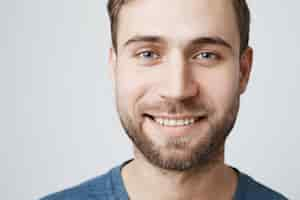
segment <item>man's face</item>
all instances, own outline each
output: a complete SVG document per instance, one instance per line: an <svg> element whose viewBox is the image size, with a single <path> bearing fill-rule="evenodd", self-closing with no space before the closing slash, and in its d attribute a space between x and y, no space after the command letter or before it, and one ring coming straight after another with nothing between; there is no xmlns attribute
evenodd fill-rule
<svg viewBox="0 0 300 200"><path fill-rule="evenodd" d="M140 0L130 2L123 6L119 15L117 55L112 50L110 60L113 72L117 107L123 127L134 143L136 148L153 164L164 169L185 170L197 166L206 164L222 153L225 139L233 127L239 107L239 96L245 89L251 65L250 52L246 50L246 55L240 57L239 53L240 39L236 20L231 0Z"/></svg>

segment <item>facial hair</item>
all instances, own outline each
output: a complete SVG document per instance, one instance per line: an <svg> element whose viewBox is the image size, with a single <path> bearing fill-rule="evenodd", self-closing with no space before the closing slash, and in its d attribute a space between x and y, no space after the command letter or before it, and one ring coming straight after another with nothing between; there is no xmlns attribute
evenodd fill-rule
<svg viewBox="0 0 300 200"><path fill-rule="evenodd" d="M138 108L140 114L145 111L149 112L164 111L170 114L193 113L202 112L204 111L209 114L203 119L208 126L204 133L198 133L204 136L196 142L196 145L190 146L192 138L185 136L175 137L168 140L167 141L164 148L156 144L147 134L142 127L142 119L140 120L130 116L128 112L122 106L120 102L120 98L117 97L117 109L121 123L126 133L136 147L150 163L160 168L168 170L183 171L189 170L196 167L205 167L216 162L219 156L224 153L224 147L225 141L234 126L239 108L239 97L237 94L228 105L224 105L223 111L216 112L212 105L209 101L196 102L195 100L179 101L165 101L146 103L141 103Z"/></svg>

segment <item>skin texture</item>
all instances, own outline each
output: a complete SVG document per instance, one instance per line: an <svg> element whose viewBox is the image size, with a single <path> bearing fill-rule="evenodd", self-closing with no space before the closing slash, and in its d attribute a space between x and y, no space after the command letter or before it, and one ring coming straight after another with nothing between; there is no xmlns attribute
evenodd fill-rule
<svg viewBox="0 0 300 200"><path fill-rule="evenodd" d="M252 49L249 48L240 55L240 42L238 28L235 20L234 11L230 0L140 0L128 2L122 9L119 16L117 49L110 49L110 63L116 99L117 108L122 125L134 144L135 159L123 168L122 174L126 187L131 199L205 199L232 199L236 186L237 178L233 170L224 164L224 141L234 125L239 108L240 95L245 91L250 75L252 60ZM149 116L162 116L186 118L193 116L201 116L201 120L192 125L178 128L166 128L153 121Z"/></svg>

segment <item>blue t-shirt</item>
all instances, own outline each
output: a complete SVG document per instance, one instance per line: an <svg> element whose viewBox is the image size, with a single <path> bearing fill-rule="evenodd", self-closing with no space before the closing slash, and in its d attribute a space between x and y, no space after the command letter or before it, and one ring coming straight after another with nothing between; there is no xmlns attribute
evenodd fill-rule
<svg viewBox="0 0 300 200"><path fill-rule="evenodd" d="M125 188L124 183L121 176L121 168L130 161L126 161L121 165L114 168L105 174L85 182L77 186L52 194L41 199L42 200L129 200L128 194ZM236 170L239 174L237 190L236 191L233 200L287 200L287 198L282 195L263 185L257 182L253 179L247 175Z"/></svg>

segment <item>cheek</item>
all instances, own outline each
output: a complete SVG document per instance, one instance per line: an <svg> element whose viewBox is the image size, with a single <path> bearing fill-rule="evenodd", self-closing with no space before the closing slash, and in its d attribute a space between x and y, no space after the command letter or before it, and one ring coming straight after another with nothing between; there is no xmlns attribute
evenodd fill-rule
<svg viewBox="0 0 300 200"><path fill-rule="evenodd" d="M205 95L207 95L211 102L214 107L215 111L219 112L223 112L224 111L230 107L232 103L236 98L236 96L238 93L239 83L238 74L234 69L226 68L211 72L207 72L210 74L206 74L202 79L202 86L205 93Z"/></svg>
<svg viewBox="0 0 300 200"><path fill-rule="evenodd" d="M139 114L137 108L138 103L140 99L144 96L147 90L147 85L150 85L145 82L146 78L146 77L142 76L141 73L137 72L133 70L120 70L117 72L116 81L116 91L118 98L118 102L120 106L120 110L121 109L126 111L130 117L134 118Z"/></svg>
<svg viewBox="0 0 300 200"><path fill-rule="evenodd" d="M121 100L130 99L130 103L135 103L143 96L150 91L152 87L154 87L155 83L160 80L160 76L161 74L159 70L150 67L140 66L133 62L128 59L126 55L120 57L119 67L118 65L116 75L117 83L119 90L120 97L124 99Z"/></svg>

